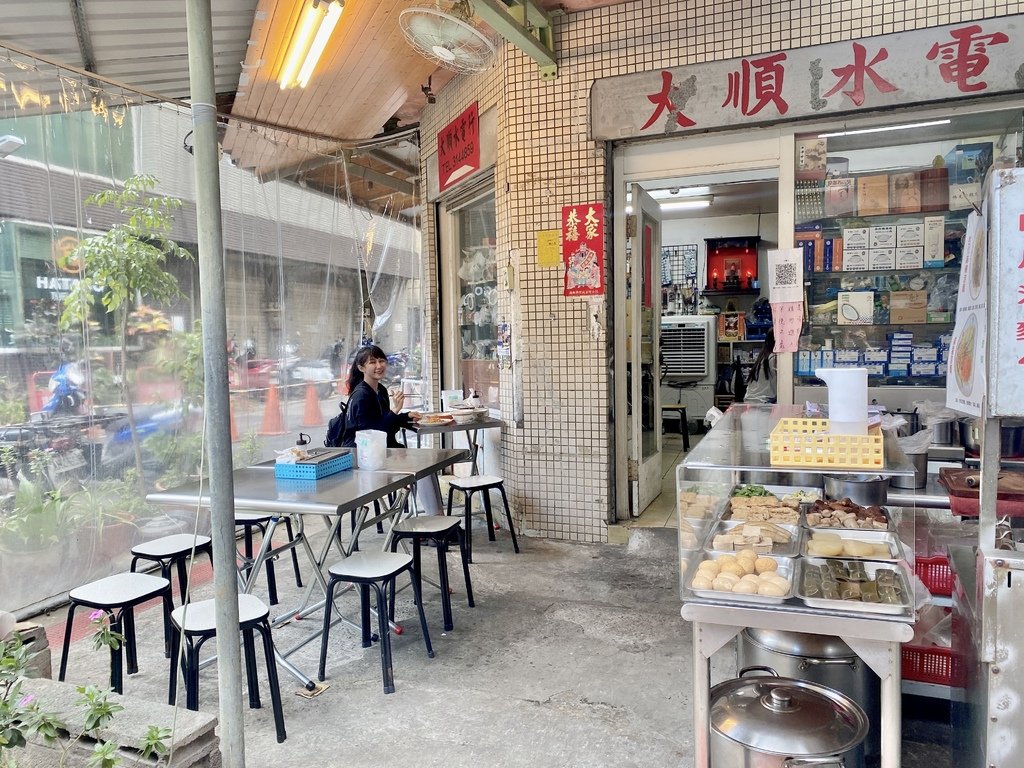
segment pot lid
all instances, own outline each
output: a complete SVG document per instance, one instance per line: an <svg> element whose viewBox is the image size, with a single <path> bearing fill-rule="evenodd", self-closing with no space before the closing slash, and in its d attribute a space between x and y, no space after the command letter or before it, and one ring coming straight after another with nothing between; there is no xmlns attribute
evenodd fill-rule
<svg viewBox="0 0 1024 768"><path fill-rule="evenodd" d="M821 659L845 659L855 657L855 652L839 637L789 631L748 628L743 631L750 641L766 649L794 657L807 657Z"/></svg>
<svg viewBox="0 0 1024 768"><path fill-rule="evenodd" d="M865 713L856 703L840 692L815 683L795 679L763 676L738 678L721 683L711 690L710 724L713 730L730 740L758 752L779 755L805 757L841 754L857 746L866 737L868 726Z"/></svg>

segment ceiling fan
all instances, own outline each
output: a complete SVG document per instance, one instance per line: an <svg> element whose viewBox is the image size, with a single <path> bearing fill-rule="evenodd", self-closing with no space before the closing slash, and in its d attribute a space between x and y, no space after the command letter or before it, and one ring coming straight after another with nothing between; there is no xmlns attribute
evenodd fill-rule
<svg viewBox="0 0 1024 768"><path fill-rule="evenodd" d="M482 71L490 67L496 50L494 44L481 32L469 23L473 16L470 0L458 0L445 11L439 3L431 6L415 6L402 11L399 20L402 31L410 45L419 53L444 68L461 73Z"/></svg>

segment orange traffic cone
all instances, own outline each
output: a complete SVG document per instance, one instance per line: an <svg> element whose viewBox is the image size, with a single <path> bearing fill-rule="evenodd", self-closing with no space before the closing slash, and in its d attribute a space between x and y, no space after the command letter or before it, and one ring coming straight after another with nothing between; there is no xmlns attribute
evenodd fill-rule
<svg viewBox="0 0 1024 768"><path fill-rule="evenodd" d="M271 385L268 389L261 428L258 434L262 436L272 436L284 434L283 420L281 410L280 397L276 385Z"/></svg>
<svg viewBox="0 0 1024 768"><path fill-rule="evenodd" d="M308 382L307 386L304 407L304 413L302 426L311 427L322 426L325 422L320 407L318 395L314 384Z"/></svg>
<svg viewBox="0 0 1024 768"><path fill-rule="evenodd" d="M229 401L229 410L230 432L231 443L239 442L239 435L234 414L234 410L233 401Z"/></svg>

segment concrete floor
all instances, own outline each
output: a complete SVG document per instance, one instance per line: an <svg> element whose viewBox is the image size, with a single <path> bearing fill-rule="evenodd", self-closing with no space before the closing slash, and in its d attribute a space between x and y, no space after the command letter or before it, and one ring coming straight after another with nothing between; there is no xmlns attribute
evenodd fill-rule
<svg viewBox="0 0 1024 768"><path fill-rule="evenodd" d="M265 685L263 710L244 710L248 766L473 766L693 766L690 626L679 616L673 494L666 494L633 525L627 526L628 545L578 545L521 538L522 554L514 555L507 531L499 530L494 544L476 526L472 572L476 608L467 608L459 569L452 568L454 632L442 632L438 591L427 588L426 608L436 659L427 659L409 589L399 595L396 617L406 630L392 639L397 692L383 695L378 647L361 648L358 631L340 624L332 630L328 648L326 691L313 699L301 698L297 681L281 670L288 740L277 745ZM904 768L949 767L949 728L932 702L905 701ZM165 702L167 662L162 656L160 612L150 609L139 615L140 673L126 678L125 695ZM109 658L84 639L73 644L69 682L104 684ZM275 629L275 640L282 649L318 626L319 613L311 620ZM216 666L201 673L201 710L217 713ZM278 565L281 606L292 605L299 597L286 562ZM311 643L291 657L298 666L315 677L320 642ZM736 668L729 647L713 659L712 680L732 678ZM54 668L58 666L63 611L39 619L49 624ZM664 487L674 491L674 467L680 457L668 438ZM354 617L357 601L350 593L338 601ZM197 598L212 596L211 583L199 585ZM425 574L429 577L436 568L427 549Z"/></svg>

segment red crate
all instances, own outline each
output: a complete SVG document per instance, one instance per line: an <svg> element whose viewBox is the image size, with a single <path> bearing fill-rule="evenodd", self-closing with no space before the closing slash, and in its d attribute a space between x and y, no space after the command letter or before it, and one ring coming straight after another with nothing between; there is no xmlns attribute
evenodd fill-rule
<svg viewBox="0 0 1024 768"><path fill-rule="evenodd" d="M938 646L920 647L903 644L901 652L902 679L947 686L964 687L964 666L962 656L953 652L952 649Z"/></svg>
<svg viewBox="0 0 1024 768"><path fill-rule="evenodd" d="M948 558L945 554L932 557L915 556L915 572L928 589L932 595L952 596L953 578Z"/></svg>

